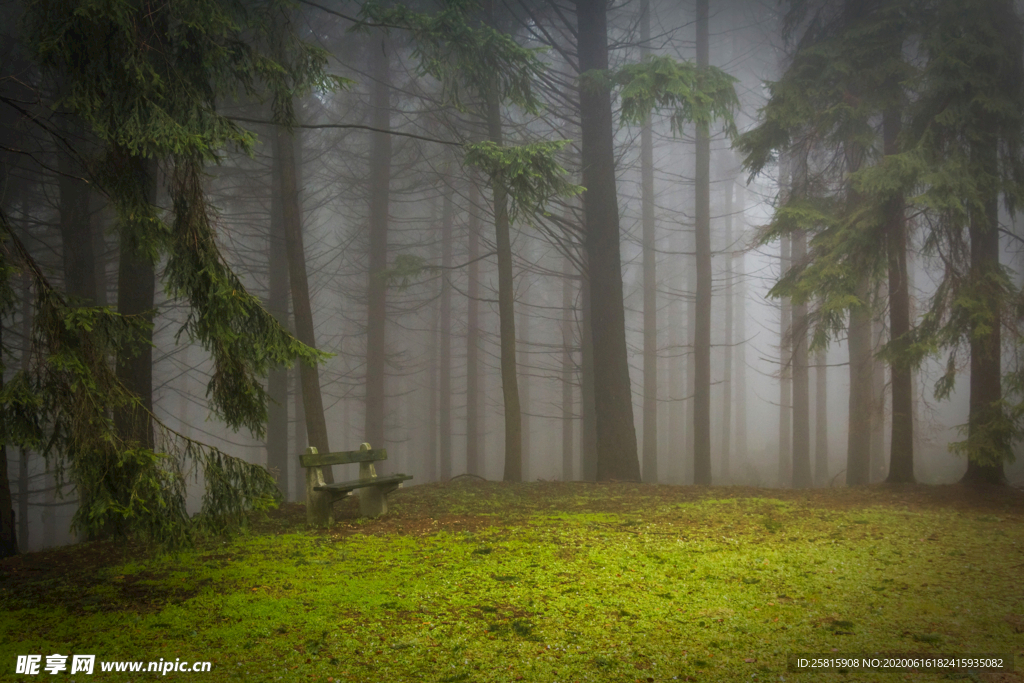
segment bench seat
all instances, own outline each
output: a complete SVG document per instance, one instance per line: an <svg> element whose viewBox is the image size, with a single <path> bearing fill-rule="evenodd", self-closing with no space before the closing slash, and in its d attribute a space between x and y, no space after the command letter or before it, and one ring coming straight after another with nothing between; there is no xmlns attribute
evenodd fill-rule
<svg viewBox="0 0 1024 683"><path fill-rule="evenodd" d="M388 476L372 478L364 478L331 484L327 484L313 487L317 491L327 491L338 496L344 496L354 490L361 488L374 486L381 487L390 487L395 486L399 483L414 478L410 475L398 474Z"/></svg>

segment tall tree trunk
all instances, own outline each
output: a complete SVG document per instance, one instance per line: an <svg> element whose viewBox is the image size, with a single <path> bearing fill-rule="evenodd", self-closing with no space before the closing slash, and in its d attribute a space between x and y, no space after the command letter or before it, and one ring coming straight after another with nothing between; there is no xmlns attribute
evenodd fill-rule
<svg viewBox="0 0 1024 683"><path fill-rule="evenodd" d="M574 368L573 357L573 336L572 332L573 312L572 262L568 258L564 258L562 276L562 377L562 481L572 481L574 477L573 456L573 372Z"/></svg>
<svg viewBox="0 0 1024 683"><path fill-rule="evenodd" d="M695 223L696 259L696 327L694 333L694 433L694 485L711 485L711 437L710 430L711 408L710 402L711 386L711 325L712 271L710 237L710 136L708 123L698 123L696 127ZM698 69L706 69L709 65L709 0L697 0L696 40Z"/></svg>
<svg viewBox="0 0 1024 683"><path fill-rule="evenodd" d="M62 149L58 154L59 226L61 236L65 290L68 296L82 300L90 305L95 303L97 298L97 263L90 214L92 194L88 185L81 177L85 172L73 159L70 154ZM73 139L82 137L85 126L69 123L64 125L65 133Z"/></svg>
<svg viewBox="0 0 1024 683"><path fill-rule="evenodd" d="M469 254L468 283L466 356L467 405L466 412L466 447L467 473L479 476L483 476L483 468L480 453L480 428L479 419L481 398L479 372L479 347L480 341L479 318L479 248L480 218L478 205L481 199L476 181L471 178L469 192L468 245Z"/></svg>
<svg viewBox="0 0 1024 683"><path fill-rule="evenodd" d="M441 282L440 313L440 346L439 391L440 409L439 416L440 480L446 481L452 478L452 436L451 365L451 329L452 325L451 306L451 285L449 279L452 262L452 238L454 218L453 190L450 186L446 189L443 199L441 230L442 259L443 277Z"/></svg>
<svg viewBox="0 0 1024 683"><path fill-rule="evenodd" d="M900 358L905 353L910 332L910 304L907 268L907 238L904 197L900 196L892 199L885 205L888 264L889 325L895 361L890 363L892 402L892 423L889 472L887 481L891 483L910 483L914 481L913 391L911 366ZM898 153L897 138L901 129L900 108L892 107L883 112L883 132L884 154L889 155Z"/></svg>
<svg viewBox="0 0 1024 683"><path fill-rule="evenodd" d="M640 477L627 353L620 249L619 218L616 189L611 97L607 88L580 87L582 183L587 189L583 195L588 276L591 299L591 320L597 440L597 479L638 481ZM581 73L608 70L606 0L576 0L579 67Z"/></svg>
<svg viewBox="0 0 1024 683"><path fill-rule="evenodd" d="M20 548L27 551L30 546L28 516L30 479L29 472L29 462L31 451L21 447L19 455L19 481L18 536ZM21 370L27 374L30 368L30 354L33 319L33 307L31 277L26 269L22 277L22 336L23 344L21 358Z"/></svg>
<svg viewBox="0 0 1024 683"><path fill-rule="evenodd" d="M738 264L734 274L739 284L736 296L737 303L736 314L736 338L739 343L733 348L736 358L734 363L736 386L735 390L736 400L736 453L745 460L748 458L746 369L746 313L745 254L741 253L738 257ZM740 244L746 246L745 190L742 185L737 188L736 214L740 217Z"/></svg>
<svg viewBox="0 0 1024 683"><path fill-rule="evenodd" d="M271 169L270 218L268 246L268 273L269 287L267 307L281 325L287 327L289 311L288 300L289 296L287 251L281 194L281 167L276 158ZM286 368L278 366L271 369L268 375L267 388L270 400L266 436L267 463L268 469L279 471L277 483L286 500L290 496L288 437L288 377Z"/></svg>
<svg viewBox="0 0 1024 683"><path fill-rule="evenodd" d="M522 420L516 363L516 341L514 303L514 284L512 268L511 242L506 189L498 184L492 182L492 195L494 208L498 270L498 287L500 342L500 360L504 405L505 445L503 481L522 482ZM488 92L487 117L489 139L500 146L503 137L499 103L496 91Z"/></svg>
<svg viewBox="0 0 1024 683"><path fill-rule="evenodd" d="M653 138L650 115L647 115L641 130L641 171L643 254L643 314L644 336L643 369L643 453L642 473L644 481L654 483L658 481L657 441L658 431L657 419L658 401L657 380L658 376L656 244L653 145ZM641 57L650 55L650 0L641 0Z"/></svg>
<svg viewBox="0 0 1024 683"><path fill-rule="evenodd" d="M19 554L16 517L14 510L9 477L6 440L0 440L0 559L17 555ZM3 321L0 316L0 347L2 347ZM4 379L2 370L0 370L0 393L3 389ZM18 498L24 498L27 494L27 490L20 490Z"/></svg>
<svg viewBox="0 0 1024 683"><path fill-rule="evenodd" d="M116 375L126 388L141 399L142 410L127 407L113 411L116 430L122 438L143 448L154 448L154 436L151 416L152 410L152 327L144 335L144 339L138 347L123 352L117 357ZM143 318L151 322L153 318L155 283L154 264L127 231L121 237L118 282L118 314ZM128 155L125 162L134 168L134 175L143 186L145 195L150 204L156 204L156 161ZM90 270L87 278L82 278L82 284L94 292L96 275Z"/></svg>
<svg viewBox="0 0 1024 683"><path fill-rule="evenodd" d="M507 188L495 183L491 183L498 269L498 294L500 357L504 418L504 448L503 480L517 482L523 479L522 418L517 372L515 315L514 308L514 282L512 264L510 225L507 202ZM504 143L498 85L495 81L486 93L485 112L489 140L498 145ZM487 23L496 27L495 3L491 0L484 5Z"/></svg>
<svg viewBox="0 0 1024 683"><path fill-rule="evenodd" d="M812 483L810 452L809 385L807 327L807 306L805 302L793 305L793 471L792 484L794 488L809 488ZM792 248L792 257L795 264L800 265L806 258L806 232L798 229L793 235Z"/></svg>
<svg viewBox="0 0 1024 683"><path fill-rule="evenodd" d="M369 70L371 77L371 125L379 131L371 133L370 166L368 178L369 202L368 230L369 234L369 250L367 284L367 313L364 439L375 447L384 447L386 348L386 282L380 275L387 268L391 163L391 136L384 131L390 130L390 68L387 42L383 41L369 45Z"/></svg>
<svg viewBox="0 0 1024 683"><path fill-rule="evenodd" d="M970 336L971 365L968 434L969 455L966 472L960 481L968 483L1004 484L1006 480L1004 468L1010 445L999 423L1007 418L1002 417L1001 364L1001 327L1002 315L997 274L999 267L998 196L992 189L984 204L984 210L972 212L968 227L971 249L970 280L986 311L992 317L988 320L972 317ZM973 143L972 158L994 176L998 173L996 141L990 133L983 141Z"/></svg>
<svg viewBox="0 0 1024 683"><path fill-rule="evenodd" d="M856 294L861 303L851 307L848 335L850 383L846 478L847 486L870 484L870 434L872 395L872 338L871 328L872 320L868 280L865 276L858 284Z"/></svg>
<svg viewBox="0 0 1024 683"><path fill-rule="evenodd" d="M725 308L724 313L725 323L723 349L723 370L722 407L721 412L722 420L721 459L721 475L724 482L728 482L730 478L732 421L733 354L734 294L733 281L734 277L733 268L734 253L733 238L733 182L730 178L726 185L725 208L726 221L725 240L725 269L724 273L725 283Z"/></svg>
<svg viewBox="0 0 1024 683"><path fill-rule="evenodd" d="M595 402L594 360L591 318L590 288L586 268L581 275L581 293L582 313L579 331L581 340L581 360L579 381L581 389L581 433L580 437L581 449L581 480L586 481L597 481L597 418Z"/></svg>
<svg viewBox="0 0 1024 683"><path fill-rule="evenodd" d="M886 468L885 439L886 401L886 382L885 377L886 363L877 355L885 343L883 322L875 316L871 324L872 331L871 398L870 425L870 481L873 483L884 479ZM880 291L875 298L881 300L883 296Z"/></svg>
<svg viewBox="0 0 1024 683"><path fill-rule="evenodd" d="M815 376L816 380L815 397L816 401L815 414L815 448L814 481L815 486L822 487L829 485L828 470L828 440L827 389L827 354L825 348L820 348L815 355Z"/></svg>
<svg viewBox="0 0 1024 683"><path fill-rule="evenodd" d="M294 421L294 443L291 453L298 454L304 453L309 444L308 439L308 432L303 399L302 377L303 373L302 367L298 366L290 373L293 384L293 407L295 416ZM296 482L295 490L296 500L302 500L304 496L304 483L305 469L301 467L301 463L297 457L292 462L292 480ZM292 316L293 327L294 329L294 316ZM330 467L326 471L330 475Z"/></svg>
<svg viewBox="0 0 1024 683"><path fill-rule="evenodd" d="M437 481L438 473L438 427L439 399L438 392L439 358L439 326L438 321L439 311L432 311L430 334L431 352L428 379L428 399L427 403L428 417L428 446L426 456L426 480L430 482Z"/></svg>
<svg viewBox="0 0 1024 683"><path fill-rule="evenodd" d="M531 421L529 413L531 408L529 368L529 359L527 355L527 348L530 343L531 331L531 319L528 309L529 303L527 293L529 288L524 288L523 295L520 300L519 327L519 338L517 342L517 372L520 377L519 384L522 410L521 419L521 435L522 455L521 476L523 481L529 481L532 452L531 433ZM526 247L524 256L528 262L531 258L530 249Z"/></svg>
<svg viewBox="0 0 1024 683"><path fill-rule="evenodd" d="M792 340L792 308L789 300L784 297L781 301L780 357L780 397L779 430L778 479L780 488L791 480L792 462ZM780 273L784 275L790 269L791 255L791 239L787 236L783 236L780 243L781 261Z"/></svg>
<svg viewBox="0 0 1024 683"><path fill-rule="evenodd" d="M304 251L298 179L298 162L296 148L301 146L297 136L282 127L276 129L274 154L280 170L280 191L294 323L296 337L307 346L316 347L314 327ZM322 453L329 452L328 434L322 399L318 367L300 361L299 368L302 413L305 426L305 441ZM326 483L333 483L333 474L330 467L325 467L324 475Z"/></svg>

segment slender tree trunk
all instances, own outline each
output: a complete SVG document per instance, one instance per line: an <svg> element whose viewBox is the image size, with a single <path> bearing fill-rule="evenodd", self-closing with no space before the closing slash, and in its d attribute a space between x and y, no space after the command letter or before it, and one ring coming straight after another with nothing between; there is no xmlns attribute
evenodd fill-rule
<svg viewBox="0 0 1024 683"><path fill-rule="evenodd" d="M280 191L293 313L296 337L307 346L316 347L314 326L304 250L298 179L298 162L296 148L301 146L295 135L281 126L276 129L274 156L280 167ZM322 453L329 452L328 434L322 399L318 367L300 361L299 368L302 413L305 425L305 441ZM333 483L333 474L330 467L326 467L324 473L327 483Z"/></svg>
<svg viewBox="0 0 1024 683"><path fill-rule="evenodd" d="M735 269L735 277L739 284L736 296L737 303L736 314L736 337L739 343L734 347L735 360L736 400L736 453L746 461L748 457L747 411L746 372L746 314L745 254L741 253L738 257L738 265ZM737 190L736 214L740 217L740 244L746 246L745 192L742 185Z"/></svg>
<svg viewBox="0 0 1024 683"><path fill-rule="evenodd" d="M439 426L438 422L439 404L438 387L439 365L439 327L438 323L439 311L432 311L430 334L431 351L428 381L428 388L429 398L427 403L428 415L428 445L426 457L426 481L431 482L438 480L438 446Z"/></svg>
<svg viewBox="0 0 1024 683"><path fill-rule="evenodd" d="M792 309L789 299L782 298L781 303L780 359L780 398L778 478L780 487L791 480L792 460L792 343ZM789 236L783 236L780 243L781 257L781 271L783 275L790 269L791 251L791 242Z"/></svg>
<svg viewBox="0 0 1024 683"><path fill-rule="evenodd" d="M808 342L807 339L807 306L805 302L793 305L793 473L792 484L794 488L809 488L812 483L810 452ZM792 244L793 250L792 256L795 264L802 264L806 257L806 233L802 230L794 231Z"/></svg>
<svg viewBox="0 0 1024 683"><path fill-rule="evenodd" d="M479 476L484 475L480 453L480 430L479 419L481 398L479 372L479 347L480 341L479 318L479 246L480 220L478 204L481 200L477 183L473 178L470 182L469 195L468 244L469 255L468 282L466 355L467 391L466 426L467 434L466 443L467 473Z"/></svg>
<svg viewBox="0 0 1024 683"><path fill-rule="evenodd" d="M367 285L367 316L364 439L377 448L384 446L386 347L386 283L380 274L387 268L391 162L391 136L385 132L372 132L371 137L369 183L369 251ZM371 124L379 131L390 130L390 67L386 41L369 45L369 71L371 75Z"/></svg>
<svg viewBox="0 0 1024 683"><path fill-rule="evenodd" d="M500 328L500 357L505 425L504 481L522 481L522 420L516 363L516 341L514 303L514 284L512 268L511 242L506 189L498 184L491 184L494 207L498 269L499 322ZM502 144L502 128L497 93L493 90L488 94L487 117L489 139L497 144Z"/></svg>
<svg viewBox="0 0 1024 683"><path fill-rule="evenodd" d="M816 401L815 414L815 447L814 486L823 487L829 485L828 464L828 439L827 388L827 351L823 348L817 351L815 355L815 376L816 380L815 397Z"/></svg>
<svg viewBox="0 0 1024 683"><path fill-rule="evenodd" d="M654 184L653 137L650 116L648 114L641 129L641 170L644 296L643 301L644 348L643 359L643 455L642 472L644 481L654 483L658 481L657 424L658 397L657 384L658 373L657 312L656 238ZM650 0L642 0L641 11L641 57L650 55Z"/></svg>
<svg viewBox="0 0 1024 683"><path fill-rule="evenodd" d="M519 338L517 342L517 372L520 376L519 382L522 412L521 417L521 439L522 455L521 476L523 481L529 481L532 453L531 432L531 419L529 414L531 407L529 368L529 361L527 349L530 343L531 333L531 321L528 309L529 303L527 291L524 291L519 303ZM525 258L528 262L531 257L530 248L525 248Z"/></svg>
<svg viewBox="0 0 1024 683"><path fill-rule="evenodd" d="M733 270L733 183L731 177L726 186L725 206L726 220L725 243L725 309L724 313L725 325L723 362L724 372L722 395L722 408L721 473L723 481L727 483L730 479L732 422L733 355L734 295L733 281L734 277Z"/></svg>
<svg viewBox="0 0 1024 683"><path fill-rule="evenodd" d="M710 402L711 386L711 325L712 271L710 237L710 135L707 123L698 123L696 133L695 219L696 263L697 280L696 287L696 327L694 333L695 376L694 381L694 484L699 485L711 485L711 437L710 430L711 408ZM706 69L709 65L709 0L697 0L696 40L698 69Z"/></svg>
<svg viewBox="0 0 1024 683"><path fill-rule="evenodd" d="M696 328L696 303L694 293L696 289L696 267L688 269L684 279L685 283L682 290L686 293L686 321L684 337L686 341L683 384L685 387L684 400L681 405L684 413L682 442L682 459L684 471L684 483L693 484L694 456L694 414L693 401L695 393L695 373L694 332ZM690 242L689 246L693 247L694 242Z"/></svg>
<svg viewBox="0 0 1024 683"><path fill-rule="evenodd" d="M965 483L1006 484L1004 462L1010 454L1009 438L999 423L1006 419L1002 416L1001 363L1001 327L1002 315L997 274L999 262L998 198L993 189L984 204L984 210L971 213L968 227L971 249L970 278L976 296L980 297L989 319L972 317L970 341L971 359L967 469L961 481ZM971 155L995 176L997 172L997 147L992 135L981 142L974 143Z"/></svg>
<svg viewBox="0 0 1024 683"><path fill-rule="evenodd" d="M294 422L294 446L291 452L297 455L305 452L308 445L308 432L304 406L302 382L303 370L301 366L297 366L290 374L294 383L293 405L295 417ZM292 473L292 479L295 483L294 489L295 493L295 500L304 500L304 483L305 469L301 467L301 463L297 457L291 461ZM329 467L326 473L331 474ZM293 317L293 329L294 327L294 315Z"/></svg>
<svg viewBox="0 0 1024 683"><path fill-rule="evenodd" d="M573 311L572 263L569 258L564 258L562 276L562 405L562 481L572 481L574 477L573 456L573 373L574 369L573 356L573 335L572 331Z"/></svg>
<svg viewBox="0 0 1024 683"><path fill-rule="evenodd" d="M597 444L597 479L638 481L640 477L627 354L620 248L619 219L616 189L611 102L610 92L606 88L580 87L582 183L587 189L583 196L588 277L590 292ZM581 73L608 70L606 0L576 0L579 67Z"/></svg>
<svg viewBox="0 0 1024 683"><path fill-rule="evenodd" d="M847 486L870 484L870 437L872 390L872 376L871 309L869 303L869 284L866 276L858 285L856 294L861 303L851 307L848 335L850 382L846 482Z"/></svg>
<svg viewBox="0 0 1024 683"><path fill-rule="evenodd" d="M907 236L903 197L899 196L890 200L885 206L888 262L889 328L896 361L890 363L892 402L892 426L888 483L909 483L914 481L913 390L912 370L909 364L899 358L905 352L910 328L910 304L907 265ZM893 107L883 113L884 153L888 155L898 153L897 139L901 128L900 109Z"/></svg>
<svg viewBox="0 0 1024 683"><path fill-rule="evenodd" d="M442 260L443 276L441 284L440 311L440 344L439 393L440 409L439 416L440 480L446 481L452 478L452 452L451 349L451 328L452 324L451 305L451 287L449 276L452 263L452 238L454 218L453 193L452 187L447 187L443 199L441 230Z"/></svg>
<svg viewBox="0 0 1024 683"><path fill-rule="evenodd" d="M270 179L272 184L268 249L268 272L269 288L267 304L268 309L282 326L287 327L289 311L288 301L289 297L287 249L281 195L281 166L275 158ZM280 366L270 369L267 386L270 399L266 437L267 467L278 472L278 487L287 499L290 495L288 437L288 377L286 368Z"/></svg>

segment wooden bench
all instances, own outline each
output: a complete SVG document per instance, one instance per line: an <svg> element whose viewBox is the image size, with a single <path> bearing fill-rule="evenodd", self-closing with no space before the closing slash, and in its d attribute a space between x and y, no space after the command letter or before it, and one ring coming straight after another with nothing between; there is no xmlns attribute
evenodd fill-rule
<svg viewBox="0 0 1024 683"><path fill-rule="evenodd" d="M377 477L373 462L387 460L387 452L385 448L374 449L367 443L363 443L359 450L320 454L315 447L309 447L306 453L300 456L301 465L306 469L306 497L307 523L320 526L330 526L334 524L333 503L358 489L366 489L359 494L361 516L375 517L387 513L387 494L398 488L404 480L413 479L411 475L399 474ZM328 465L360 463L360 479L326 485L322 469Z"/></svg>

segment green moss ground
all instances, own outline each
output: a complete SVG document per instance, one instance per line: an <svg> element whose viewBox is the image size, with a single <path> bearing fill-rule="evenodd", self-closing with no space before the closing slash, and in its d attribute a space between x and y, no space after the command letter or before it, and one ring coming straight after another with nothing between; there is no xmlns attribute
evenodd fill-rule
<svg viewBox="0 0 1024 683"><path fill-rule="evenodd" d="M392 496L392 513L379 520L357 520L354 500L337 506L340 522L328 532L306 529L301 506L288 506L235 539L211 541L187 553L158 557L98 543L0 562L0 680L195 681L755 681L1024 680L1024 493L944 487L877 487L806 492L721 488L541 483L516 485L464 482L404 488ZM787 655L798 653L866 654L877 652L1016 654L1016 674L854 673L798 674L787 671ZM167 673L15 676L17 654L96 654L99 660L212 660L211 673Z"/></svg>

